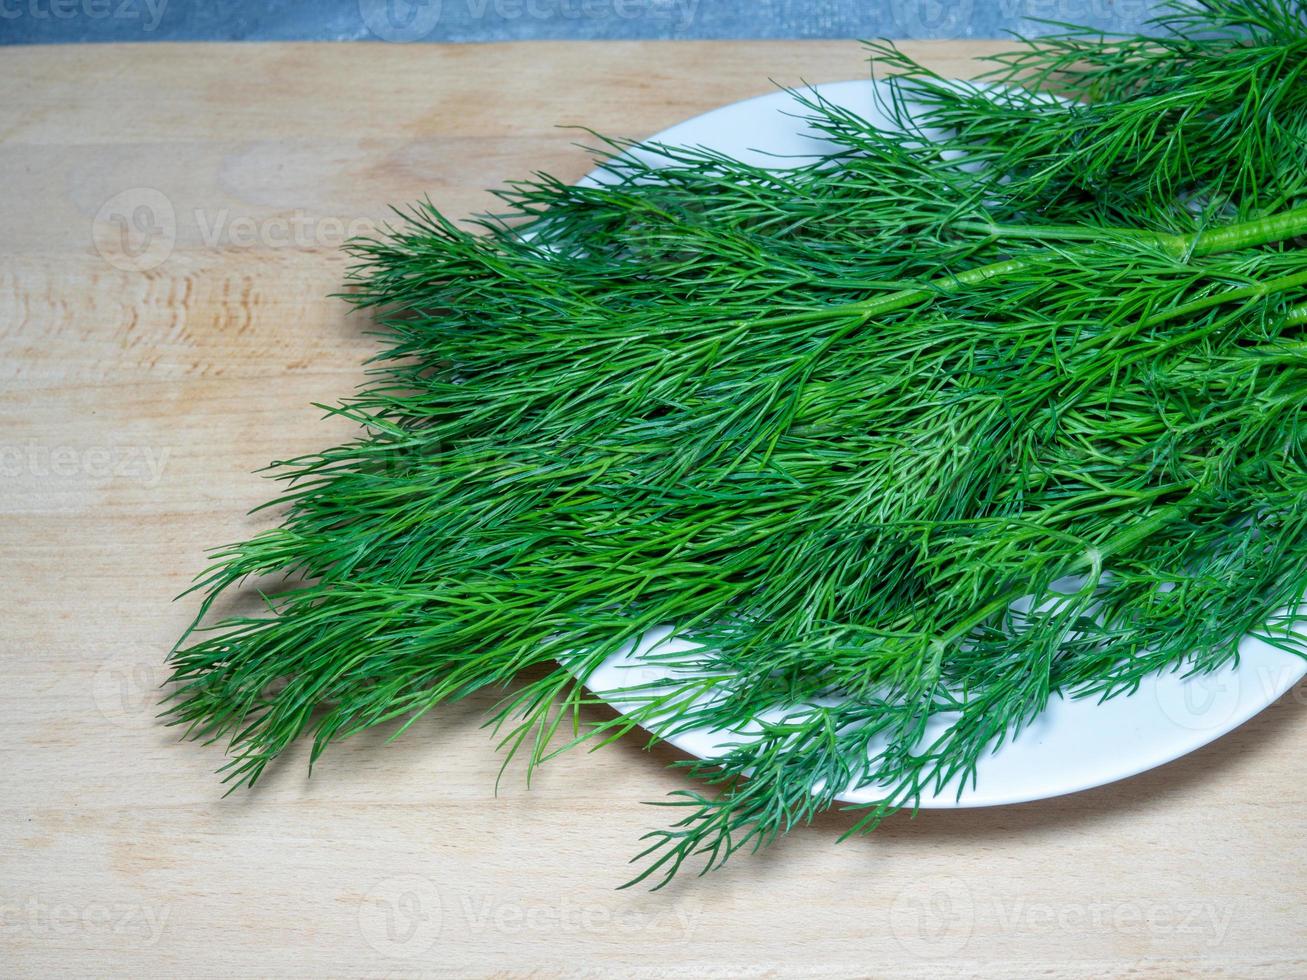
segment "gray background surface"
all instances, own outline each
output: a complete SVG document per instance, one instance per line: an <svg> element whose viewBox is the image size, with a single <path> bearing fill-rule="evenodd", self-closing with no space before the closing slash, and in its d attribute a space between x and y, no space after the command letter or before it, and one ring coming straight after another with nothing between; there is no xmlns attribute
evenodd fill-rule
<svg viewBox="0 0 1307 980"><path fill-rule="evenodd" d="M218 0L0 0L0 43L177 40L300 40L485 41L539 39L714 38L821 38L870 37L911 38L996 37L1017 29L1029 34L1044 30L1027 18L1077 22L1111 30L1137 30L1149 14L1149 0L617 0Z"/></svg>

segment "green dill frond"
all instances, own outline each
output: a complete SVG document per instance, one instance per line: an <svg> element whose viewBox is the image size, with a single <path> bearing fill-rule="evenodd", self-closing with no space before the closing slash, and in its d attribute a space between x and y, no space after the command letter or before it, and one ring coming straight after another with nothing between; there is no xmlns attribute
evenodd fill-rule
<svg viewBox="0 0 1307 980"><path fill-rule="evenodd" d="M226 742L232 785L251 784L295 738L312 738L314 759L333 741L491 688L503 698L488 722L534 766L569 745L602 743L644 725L656 738L703 727L730 734L720 756L681 764L700 786L669 800L680 819L651 835L636 880L663 885L689 860L709 868L809 821L852 786L877 791L850 832L863 832L925 793L967 786L983 756L1019 734L1054 695L1116 697L1158 670L1210 671L1230 663L1250 631L1307 654L1294 620L1307 589L1307 252L1307 20L1293 0L1208 0L1165 7L1157 36L1105 38L1071 27L1000 56L986 87L944 81L885 43L871 46L877 66L897 72L889 107L929 140L886 134L810 92L804 110L834 147L817 158L760 168L704 150L608 142L603 180L572 186L541 175L500 190L501 212L463 227L421 202L375 238L352 242L351 300L374 315L387 337L365 387L333 410L361 425L352 442L277 464L279 525L217 552L198 585L201 623L172 652L171 720L193 737ZM657 653L668 679L611 693L628 711L618 719L588 721L590 675L632 640L666 626L695 642L690 653ZM248 578L285 576L262 615L207 623L209 605Z"/></svg>

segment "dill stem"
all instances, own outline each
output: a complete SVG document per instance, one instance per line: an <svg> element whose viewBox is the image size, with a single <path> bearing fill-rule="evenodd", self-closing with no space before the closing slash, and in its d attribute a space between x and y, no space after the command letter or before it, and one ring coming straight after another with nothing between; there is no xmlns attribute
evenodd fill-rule
<svg viewBox="0 0 1307 980"><path fill-rule="evenodd" d="M1263 245L1307 234L1307 207L1299 207L1285 212L1201 232L1194 236L1164 236L1170 239L1169 248L1178 255L1210 255ZM1182 247L1191 241L1190 247Z"/></svg>
<svg viewBox="0 0 1307 980"><path fill-rule="evenodd" d="M1049 581L1078 573L1101 564L1104 559L1119 552L1128 550L1168 524L1184 516L1197 502L1192 495L1184 500L1161 508L1147 518L1118 533L1100 545L1089 548L1050 577ZM983 622L1033 591L1030 584L1024 583L1009 588L944 634L939 642L943 644L962 639Z"/></svg>
<svg viewBox="0 0 1307 980"><path fill-rule="evenodd" d="M1139 229L1106 229L1075 225L1056 224L1046 225L1009 225L980 222L960 222L953 226L961 230L984 232L997 239L1025 239L1099 242L1117 240L1139 241L1154 244L1177 257L1211 255L1253 247L1307 234L1307 207L1300 207L1283 212L1207 230L1191 235L1170 235Z"/></svg>
<svg viewBox="0 0 1307 980"><path fill-rule="evenodd" d="M1037 226L975 225L999 237L1033 237L1100 242L1128 240L1150 243L1177 258L1214 255L1263 245L1307 234L1307 206L1190 235L1168 235L1136 229L1086 229L1063 225ZM1032 259L1024 257L1003 260L935 279L921 286L905 288L877 298L766 318L758 321L770 325L796 323L842 315L857 315L860 322L998 278L1002 278L1030 267ZM1241 297L1237 295L1224 294L1212 298L1210 305Z"/></svg>
<svg viewBox="0 0 1307 980"><path fill-rule="evenodd" d="M1095 241L1103 240L1106 229L1091 226L1062 224L1034 225L999 224L981 221L962 221L949 226L956 230L981 233L998 240ZM1137 229L1111 229L1111 237L1132 240L1154 241L1165 236L1149 231Z"/></svg>
<svg viewBox="0 0 1307 980"><path fill-rule="evenodd" d="M1259 298L1307 284L1307 270L1301 272L1247 285L1193 300L1156 314L1145 321L1146 325L1154 325L1177 317L1186 316L1228 302L1243 299ZM1293 323L1292 316L1307 314L1307 306L1299 306L1288 313L1288 322Z"/></svg>

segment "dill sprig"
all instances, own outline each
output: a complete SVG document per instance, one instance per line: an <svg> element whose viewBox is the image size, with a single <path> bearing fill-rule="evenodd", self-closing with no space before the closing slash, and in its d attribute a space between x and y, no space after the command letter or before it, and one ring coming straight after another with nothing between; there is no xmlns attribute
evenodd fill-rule
<svg viewBox="0 0 1307 980"><path fill-rule="evenodd" d="M854 785L880 791L849 833L864 832L926 791L967 785L980 758L1020 732L1052 695L1116 697L1159 669L1213 670L1229 663L1250 631L1305 653L1292 623L1307 586L1307 340L1307 188L1307 8L1296 0L1212 0L1166 7L1156 37L1103 38L1079 28L1021 43L982 84L947 83L885 43L871 45L876 63L896 71L889 107L919 139L884 133L810 92L799 97L835 149L788 167L760 168L704 150L606 141L602 179L573 187L543 174L501 190L502 212L461 227L424 202L381 236L353 242L352 301L374 313L387 338L365 388L332 410L359 423L359 437L318 454L279 462L281 524L213 554L197 624L218 597L252 576L285 575L265 614L195 626L174 650L171 718L193 737L229 743L228 780L250 785L291 741L309 734L315 759L332 741L491 687L503 695L489 722L534 766L566 746L620 737L641 725L660 737L703 726L736 734L721 756L679 763L706 788L674 795L675 824L652 834L637 880L665 884L688 859L710 868L809 819ZM661 653L668 679L616 693L627 711L605 722L582 715L590 673L629 642L665 625L696 642L690 653Z"/></svg>

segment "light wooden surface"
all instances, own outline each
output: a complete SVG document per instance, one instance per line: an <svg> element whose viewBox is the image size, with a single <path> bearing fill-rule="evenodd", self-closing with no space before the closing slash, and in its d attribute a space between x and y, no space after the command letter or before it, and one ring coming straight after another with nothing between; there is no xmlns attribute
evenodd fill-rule
<svg viewBox="0 0 1307 980"><path fill-rule="evenodd" d="M333 975L754 977L983 975L1000 977L1307 976L1303 911L1307 801L1300 760L1307 740L1307 700L1301 687L1234 734L1164 769L1080 795L1016 807L898 817L870 838L832 844L849 821L832 814L763 855L656 893L617 890L639 835L664 817L642 804L682 785L665 754L623 744L558 760L526 791L515 769L493 795L498 760L471 704L422 722L394 746L366 736L329 754L308 781L299 751L256 792L221 798L218 748L179 742L151 720L162 659L194 608L171 600L201 566L204 549L251 533L266 519L243 516L273 488L250 472L274 458L322 447L345 431L309 405L348 393L372 344L337 299L343 234L422 194L455 215L488 205L483 188L538 168L577 178L587 162L559 122L641 137L700 111L788 83L860 76L862 56L854 43L630 44L462 47L298 45L6 48L0 58L0 451L0 645L0 975ZM984 44L911 45L946 73L961 74Z"/></svg>

